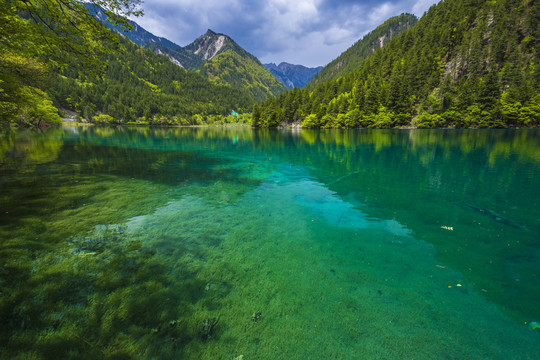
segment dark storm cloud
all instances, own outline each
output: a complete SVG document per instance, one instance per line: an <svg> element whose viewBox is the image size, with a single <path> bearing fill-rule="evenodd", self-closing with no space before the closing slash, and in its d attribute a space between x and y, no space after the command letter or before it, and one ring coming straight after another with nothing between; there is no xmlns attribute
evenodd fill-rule
<svg viewBox="0 0 540 360"><path fill-rule="evenodd" d="M157 35L166 37L184 47L209 29L228 35L249 52L260 58L262 62L279 62L283 61L311 66L324 65L336 57L360 38L390 17L405 12L412 12L419 16L437 0L401 0L384 2L368 0L270 0L264 1L242 0L146 0L143 6L145 13L143 18L135 19L140 25Z"/></svg>

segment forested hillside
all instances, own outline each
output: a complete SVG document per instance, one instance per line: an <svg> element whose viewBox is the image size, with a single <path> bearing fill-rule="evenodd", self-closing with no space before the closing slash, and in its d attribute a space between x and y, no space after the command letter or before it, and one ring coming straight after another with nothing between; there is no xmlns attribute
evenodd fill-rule
<svg viewBox="0 0 540 360"><path fill-rule="evenodd" d="M257 58L245 50L227 35L216 33L210 29L185 47L180 46L164 38L156 36L147 31L135 22L129 21L133 28L131 31L124 31L119 27L107 21L102 9L96 6L87 5L93 15L111 29L120 33L135 43L156 53L167 56L171 62L186 69L196 71L211 81L220 85L227 85L242 91L254 100L263 100L269 97L277 96L286 91L286 87L279 82L260 62Z"/></svg>
<svg viewBox="0 0 540 360"><path fill-rule="evenodd" d="M162 118L169 121L174 119L173 123L190 124L198 122L192 119L194 115L225 115L234 110L242 112L251 106L252 100L240 91L227 86L217 86L198 74L181 68L171 62L164 56L156 54L137 45L126 39L121 39L122 51L113 54L103 55L102 61L107 64L107 70L101 78L89 78L74 66L68 66L49 90L56 104L64 108L75 110L89 120L99 113L103 113L123 122L138 120L147 121L158 120Z"/></svg>
<svg viewBox="0 0 540 360"><path fill-rule="evenodd" d="M0 124L44 125L62 122L48 95L49 90L58 70L64 68L70 64L76 64L77 69L83 69L86 73L96 77L104 71L105 65L99 58L99 54L113 53L118 51L118 37L102 26L88 12L82 3L72 0L40 0L30 1L13 0L0 2ZM99 3L104 7L107 18L112 22L125 28L129 27L125 17L132 15L137 16L142 14L139 8L141 0L111 0L107 1L89 0L93 4Z"/></svg>
<svg viewBox="0 0 540 360"><path fill-rule="evenodd" d="M364 61L353 71L343 77L320 84L313 90L293 90L275 99L271 99L254 108L253 123L257 126L276 126L282 123L302 122L304 127L391 127L402 126L425 127L507 127L538 126L540 122L540 68L539 64L540 38L540 2L528 0L446 0L430 8L414 27L397 37Z"/></svg>
<svg viewBox="0 0 540 360"><path fill-rule="evenodd" d="M278 81L256 58L248 54L243 56L238 52L232 49L228 49L204 63L198 71L201 75L218 84L223 85L228 85L236 89L241 89L253 99L258 100L263 100L280 94L286 91L285 86Z"/></svg>
<svg viewBox="0 0 540 360"><path fill-rule="evenodd" d="M403 14L391 18L366 35L334 60L327 65L318 73L313 78L306 86L312 90L316 85L332 79L336 79L347 74L357 68L362 61L390 42L395 37L414 26L418 20L416 16L411 14Z"/></svg>
<svg viewBox="0 0 540 360"><path fill-rule="evenodd" d="M88 7L78 1L37 0L32 2L16 1L0 4L0 102L0 124L40 125L60 123L57 107L75 111L88 120L107 122L123 122L189 124L201 123L206 115L218 121L232 111L243 112L252 106L253 100L241 90L215 84L196 73L185 70L169 61L166 57L146 50L104 27L88 11ZM121 28L129 29L130 24L124 16L141 14L138 8L141 0L103 1L94 0L92 5L108 5L107 9L102 8L102 19L107 18Z"/></svg>

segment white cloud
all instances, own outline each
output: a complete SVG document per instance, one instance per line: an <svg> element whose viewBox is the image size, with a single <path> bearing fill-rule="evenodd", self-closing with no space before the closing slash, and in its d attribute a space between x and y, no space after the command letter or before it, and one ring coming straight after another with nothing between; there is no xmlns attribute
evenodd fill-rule
<svg viewBox="0 0 540 360"><path fill-rule="evenodd" d="M380 25L386 20L391 17L399 14L399 8L395 5L389 2L386 2L377 7L373 9L369 17L371 23L378 24L374 26Z"/></svg>
<svg viewBox="0 0 540 360"><path fill-rule="evenodd" d="M134 20L153 33L185 46L209 29L229 35L244 48L265 62L279 62L283 61L311 66L324 65L336 57L366 34L390 17L408 11L420 16L437 0L401 0L381 2L373 0L270 0L264 1L242 0L149 0L144 4L145 16Z"/></svg>
<svg viewBox="0 0 540 360"><path fill-rule="evenodd" d="M412 13L419 17L421 17L424 13L426 11L437 1L429 0L419 0L413 5L412 9Z"/></svg>

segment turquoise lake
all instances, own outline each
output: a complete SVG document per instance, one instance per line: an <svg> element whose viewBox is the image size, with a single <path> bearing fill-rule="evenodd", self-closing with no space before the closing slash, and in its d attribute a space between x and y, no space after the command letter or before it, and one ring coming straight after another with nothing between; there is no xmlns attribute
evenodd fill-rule
<svg viewBox="0 0 540 360"><path fill-rule="evenodd" d="M8 359L396 359L540 359L540 130L255 130L245 127L173 128L111 128L67 126L42 132L23 131L0 134L0 359Z"/></svg>

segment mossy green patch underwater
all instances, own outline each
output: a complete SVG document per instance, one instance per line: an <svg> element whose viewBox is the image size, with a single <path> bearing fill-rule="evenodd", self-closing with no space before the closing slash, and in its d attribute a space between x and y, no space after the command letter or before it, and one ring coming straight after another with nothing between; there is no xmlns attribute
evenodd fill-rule
<svg viewBox="0 0 540 360"><path fill-rule="evenodd" d="M191 129L111 128L72 128L40 133L10 133L1 137L0 302L0 358L29 359L236 359L480 359L536 359L540 332L530 330L539 320L538 305L540 282L539 206L540 144L538 131L303 131L299 133L222 128Z"/></svg>

